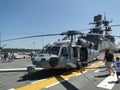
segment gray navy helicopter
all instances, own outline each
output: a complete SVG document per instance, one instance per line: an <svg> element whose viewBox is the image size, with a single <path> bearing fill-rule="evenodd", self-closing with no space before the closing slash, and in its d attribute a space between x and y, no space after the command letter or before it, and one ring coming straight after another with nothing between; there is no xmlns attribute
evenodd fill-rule
<svg viewBox="0 0 120 90"><path fill-rule="evenodd" d="M66 32L55 34L53 34L37 35L31 36L23 37L11 39L5 40L0 41L2 42L15 40L22 39L31 38L47 36L55 36L60 35L64 36L64 38L60 40L54 42L54 43L44 46L40 53L35 56L32 60L32 62L34 66L28 66L27 69L29 73L33 72L35 70L35 66L36 67L47 69L61 69L68 68L66 69L73 68L77 68L81 66L82 65L87 65L88 63L89 62L95 60L93 59L97 59L97 57L101 51L103 51L106 49L116 50L115 39L113 35L110 35L111 29L111 27L118 26L120 25L111 25L111 26L108 24L112 22L107 20L106 19L105 15L103 21L102 19L102 15L98 14L100 15L94 16L94 22L89 24L94 24L95 26L94 28L90 28L90 30L91 31L86 34L80 32L82 31L72 30ZM104 34L105 31L105 36ZM86 30L88 30L87 28Z"/></svg>

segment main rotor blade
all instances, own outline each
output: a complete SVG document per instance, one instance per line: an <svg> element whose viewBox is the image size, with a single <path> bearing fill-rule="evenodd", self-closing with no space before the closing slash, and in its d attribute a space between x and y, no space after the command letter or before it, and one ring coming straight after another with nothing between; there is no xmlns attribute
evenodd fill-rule
<svg viewBox="0 0 120 90"><path fill-rule="evenodd" d="M94 35L103 36L103 34L95 33L87 33L87 35Z"/></svg>
<svg viewBox="0 0 120 90"><path fill-rule="evenodd" d="M10 39L2 40L0 42L3 42L16 40L25 39L29 38L42 37L47 36L51 36L62 35L60 34L45 34L41 35L36 35L23 37L14 38Z"/></svg>
<svg viewBox="0 0 120 90"><path fill-rule="evenodd" d="M83 34L80 32L75 30L71 30L69 31L57 34L49 34L37 35L30 36L22 37L14 38L10 39L2 40L0 42L3 42L10 41L23 39L32 38L38 37L51 36L62 35L66 35L71 36L69 35L74 35Z"/></svg>

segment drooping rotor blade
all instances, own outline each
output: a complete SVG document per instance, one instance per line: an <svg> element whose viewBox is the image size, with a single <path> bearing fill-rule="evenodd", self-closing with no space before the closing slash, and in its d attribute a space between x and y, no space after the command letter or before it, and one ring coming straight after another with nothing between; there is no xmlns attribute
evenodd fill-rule
<svg viewBox="0 0 120 90"><path fill-rule="evenodd" d="M42 37L47 36L51 36L62 35L60 34L45 34L41 35L36 35L23 37L13 38L11 39L1 40L1 42L11 41L16 40L25 39L29 38Z"/></svg>
<svg viewBox="0 0 120 90"><path fill-rule="evenodd" d="M0 41L1 42L11 41L16 40L24 39L31 38L39 37L50 36L63 35L72 36L70 35L75 35L82 34L82 33L76 30L69 30L69 31L57 34L49 34L37 35L30 36L22 37L15 38L3 40Z"/></svg>
<svg viewBox="0 0 120 90"><path fill-rule="evenodd" d="M5 44L1 47L3 48L8 45L6 44Z"/></svg>

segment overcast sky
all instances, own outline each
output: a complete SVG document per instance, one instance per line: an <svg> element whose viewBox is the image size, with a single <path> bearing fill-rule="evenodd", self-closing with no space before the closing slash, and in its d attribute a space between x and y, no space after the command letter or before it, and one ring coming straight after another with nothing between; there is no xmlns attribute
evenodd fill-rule
<svg viewBox="0 0 120 90"><path fill-rule="evenodd" d="M82 29L91 27L93 25L88 25L89 23L93 21L93 17L96 15L100 14L104 15L105 12L108 20L112 20L114 21L110 24L120 24L120 11L119 13L120 5L120 0L0 0L0 27L1 39L3 40L18 37L20 37L32 35L44 34L61 33L70 30L82 30ZM7 44L7 46L5 47L18 48L42 48L42 46L48 43L58 40L58 38L63 38L60 36L56 36L52 37L46 37L36 38L21 40L12 41L1 43L2 45ZM114 36L115 35L120 35L120 27L115 27L113 28L112 28ZM87 31L83 31L84 33L89 32ZM119 41L118 39L117 42Z"/></svg>

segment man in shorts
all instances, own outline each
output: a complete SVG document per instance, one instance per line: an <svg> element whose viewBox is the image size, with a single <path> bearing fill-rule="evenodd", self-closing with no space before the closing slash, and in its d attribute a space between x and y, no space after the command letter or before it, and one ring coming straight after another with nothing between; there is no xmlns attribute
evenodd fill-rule
<svg viewBox="0 0 120 90"><path fill-rule="evenodd" d="M113 72L114 74L114 71L112 65L114 60L114 56L112 52L108 49L106 49L104 60L106 67L107 72L108 70L108 72L110 76Z"/></svg>

